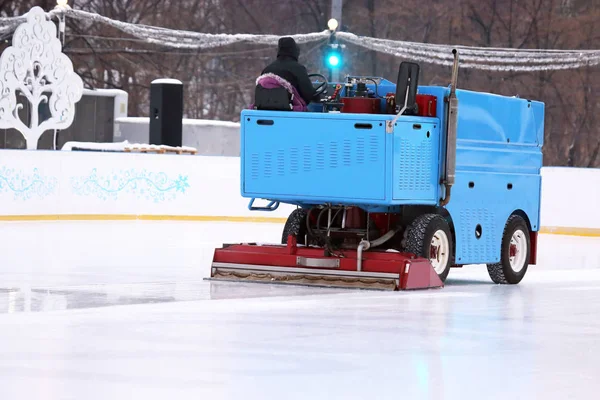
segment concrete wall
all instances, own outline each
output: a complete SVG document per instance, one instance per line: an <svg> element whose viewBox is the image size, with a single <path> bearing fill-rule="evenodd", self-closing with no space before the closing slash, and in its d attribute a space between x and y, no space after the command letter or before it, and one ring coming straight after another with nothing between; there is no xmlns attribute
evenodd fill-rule
<svg viewBox="0 0 600 400"><path fill-rule="evenodd" d="M215 156L232 156L237 157L240 153L240 133L239 135L240 124L236 123L223 121L203 120L183 119L182 145L196 148L198 151L198 155ZM124 117L116 120L117 127L114 141L119 142L127 140L131 143L149 143L149 118Z"/></svg>

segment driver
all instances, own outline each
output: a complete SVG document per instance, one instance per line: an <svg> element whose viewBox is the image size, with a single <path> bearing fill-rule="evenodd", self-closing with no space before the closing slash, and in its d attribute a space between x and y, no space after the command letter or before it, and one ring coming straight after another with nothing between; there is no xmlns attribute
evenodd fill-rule
<svg viewBox="0 0 600 400"><path fill-rule="evenodd" d="M312 101L319 101L319 96L310 80L305 66L298 62L300 50L295 41L292 37L281 37L278 42L278 46L277 59L270 64L262 71L261 75L257 80L257 84L263 85L276 82L281 86L285 87L289 90L291 85L294 96L293 102L294 110L301 110L306 111L306 105Z"/></svg>

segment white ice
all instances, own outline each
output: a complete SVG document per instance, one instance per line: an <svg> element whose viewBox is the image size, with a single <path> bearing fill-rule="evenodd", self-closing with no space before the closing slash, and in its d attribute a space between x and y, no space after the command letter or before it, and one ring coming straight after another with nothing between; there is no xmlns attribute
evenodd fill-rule
<svg viewBox="0 0 600 400"><path fill-rule="evenodd" d="M226 241L278 241L281 225L154 222L101 222L49 223L0 223L0 289L0 399L399 399L593 399L600 390L600 239L552 236L540 236L540 264L532 268L519 286L492 285L484 266L471 266L451 271L446 287L439 290L393 293L251 284L212 283L202 280L209 274L210 247Z"/></svg>

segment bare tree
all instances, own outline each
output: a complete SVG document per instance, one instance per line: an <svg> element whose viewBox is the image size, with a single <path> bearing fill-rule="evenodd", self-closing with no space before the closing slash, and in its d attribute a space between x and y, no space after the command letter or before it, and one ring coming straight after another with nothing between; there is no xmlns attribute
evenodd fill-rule
<svg viewBox="0 0 600 400"><path fill-rule="evenodd" d="M255 80L266 64L275 57L275 47L238 44L202 51L182 50L148 44L107 26L69 19L65 52L71 57L78 72L88 87L124 89L130 96L129 113L134 116L148 115L150 81L159 77L178 78L185 84L185 117L238 121L241 110L251 104ZM344 0L343 29L361 35L420 42L500 47L564 49L569 48L594 49L600 41L600 31L595 27L600 19L600 3L583 0L434 0L423 6L423 1L363 0ZM600 104L595 95L600 89L600 68L590 67L576 70L526 73L461 70L459 85L463 88L540 100L546 104L544 161L546 165L600 166L600 139L596 132L599 124ZM330 10L330 0L309 0L298 2L265 0L69 0L72 7L101 14L121 21L208 33L267 33L281 35L325 30ZM345 49L343 74L376 75L395 81L400 60L371 50L349 46ZM0 16L22 15L36 4L48 10L55 6L54 0L0 0ZM322 60L325 42L302 45L301 60L311 72L326 73ZM448 84L451 69L422 62L421 84Z"/></svg>

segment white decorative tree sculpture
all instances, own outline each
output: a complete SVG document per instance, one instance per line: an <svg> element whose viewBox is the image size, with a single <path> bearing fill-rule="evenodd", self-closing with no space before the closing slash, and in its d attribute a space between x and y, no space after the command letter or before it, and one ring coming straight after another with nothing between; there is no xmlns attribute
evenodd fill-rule
<svg viewBox="0 0 600 400"><path fill-rule="evenodd" d="M28 149L36 149L40 135L46 130L65 129L72 124L75 113L75 104L81 99L83 92L83 83L80 77L74 72L72 62L62 51L62 45L58 38L55 24L47 18L45 12L39 7L34 7L27 15L27 22L17 27L13 36L12 46L6 49L0 57L0 128L14 128L22 133L26 141ZM32 107L29 127L21 120L18 112L24 106L17 103L17 92L21 92ZM48 102L51 117L42 122L39 117L39 105Z"/></svg>

